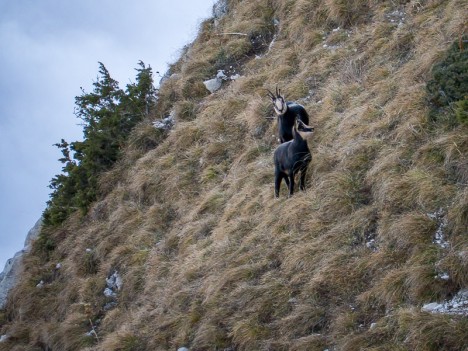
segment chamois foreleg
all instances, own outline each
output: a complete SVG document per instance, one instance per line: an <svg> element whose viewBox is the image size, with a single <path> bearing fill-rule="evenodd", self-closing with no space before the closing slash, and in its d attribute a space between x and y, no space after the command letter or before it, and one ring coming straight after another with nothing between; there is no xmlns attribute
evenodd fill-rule
<svg viewBox="0 0 468 351"><path fill-rule="evenodd" d="M292 196L294 192L294 187L295 183L294 178L294 173L295 172L291 171L289 177L289 196Z"/></svg>

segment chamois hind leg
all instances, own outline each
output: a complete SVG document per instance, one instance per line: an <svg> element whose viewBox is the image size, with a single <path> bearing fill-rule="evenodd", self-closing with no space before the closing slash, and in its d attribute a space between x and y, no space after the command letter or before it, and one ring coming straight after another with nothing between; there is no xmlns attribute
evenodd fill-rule
<svg viewBox="0 0 468 351"><path fill-rule="evenodd" d="M305 181L306 173L307 169L303 169L302 171L301 169L301 173L299 187L300 185L300 190L305 191Z"/></svg>

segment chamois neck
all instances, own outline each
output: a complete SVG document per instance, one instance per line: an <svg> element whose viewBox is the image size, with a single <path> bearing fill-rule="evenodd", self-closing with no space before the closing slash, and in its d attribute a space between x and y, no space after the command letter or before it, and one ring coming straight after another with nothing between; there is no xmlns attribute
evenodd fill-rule
<svg viewBox="0 0 468 351"><path fill-rule="evenodd" d="M296 144L300 144L304 143L307 144L307 142L301 135L297 130L295 126L293 129L293 142Z"/></svg>

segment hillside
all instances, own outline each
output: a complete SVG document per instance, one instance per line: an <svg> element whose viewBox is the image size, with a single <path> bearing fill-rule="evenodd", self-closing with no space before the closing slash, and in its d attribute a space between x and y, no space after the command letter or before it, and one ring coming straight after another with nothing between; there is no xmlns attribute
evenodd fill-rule
<svg viewBox="0 0 468 351"><path fill-rule="evenodd" d="M43 229L31 252L24 256L25 271L0 315L0 350L94 350L98 351L173 350L184 347L190 350L466 350L468 343L468 125L457 122L452 109L434 109L428 98L427 84L434 78L432 68L444 59L450 49L463 51L468 3L462 0L383 1L363 0L227 0L227 13L204 21L195 42L187 46L164 80L152 118L138 125L131 135L123 158L99 180L104 196L94 203L86 215L74 214L62 225ZM274 198L272 154L278 143L273 108L265 89L274 90L277 84L288 99L304 105L316 130L310 146L312 158L307 177L308 189L288 197L284 184L279 199ZM211 94L202 82L214 78L221 69L227 77L220 89ZM176 123L169 131L153 127L152 122L173 115Z"/></svg>

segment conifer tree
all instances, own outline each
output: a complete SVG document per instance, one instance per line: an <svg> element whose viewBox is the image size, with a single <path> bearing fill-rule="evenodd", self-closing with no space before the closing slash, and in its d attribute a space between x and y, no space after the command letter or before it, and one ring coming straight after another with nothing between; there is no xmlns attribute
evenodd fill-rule
<svg viewBox="0 0 468 351"><path fill-rule="evenodd" d="M102 172L109 170L118 159L130 132L136 125L145 118L154 106L156 100L151 68L140 61L137 69L136 82L127 85L125 91L119 88L118 82L112 78L103 63L99 62L99 75L90 94L81 89L83 94L75 98L75 115L83 121L83 141L76 141L69 143L62 139L60 143L54 144L61 150L63 157L58 160L63 163L62 173L52 179L49 186L53 191L44 214L44 223L51 225L58 224L64 221L68 215L78 209L85 213L88 209L90 204L99 197L98 179Z"/></svg>

